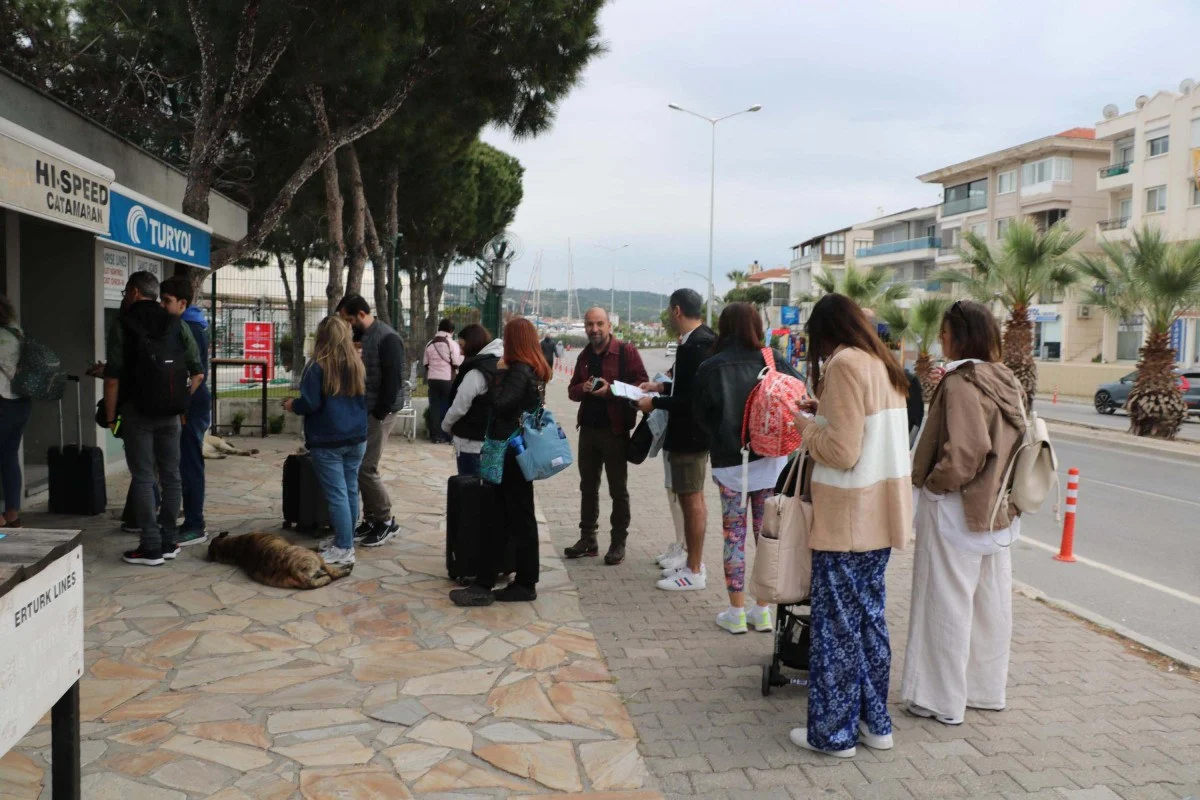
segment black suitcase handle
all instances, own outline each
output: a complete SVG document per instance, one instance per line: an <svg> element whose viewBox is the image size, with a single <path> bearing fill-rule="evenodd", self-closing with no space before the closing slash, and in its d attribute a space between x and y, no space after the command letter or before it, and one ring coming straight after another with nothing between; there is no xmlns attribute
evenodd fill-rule
<svg viewBox="0 0 1200 800"><path fill-rule="evenodd" d="M76 383L77 393L77 447L82 452L83 445L82 438L82 407L81 380L80 376L68 374L65 377L67 381ZM60 447L64 452L66 448L65 439L61 396L58 401L58 409L60 440Z"/></svg>

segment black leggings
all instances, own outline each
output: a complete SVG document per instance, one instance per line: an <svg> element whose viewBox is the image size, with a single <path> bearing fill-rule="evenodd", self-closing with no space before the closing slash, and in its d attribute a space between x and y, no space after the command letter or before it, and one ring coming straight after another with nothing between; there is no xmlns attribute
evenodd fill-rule
<svg viewBox="0 0 1200 800"><path fill-rule="evenodd" d="M507 448L502 481L493 493L495 527L484 535L483 559L476 584L489 589L495 586L498 571L501 567L506 550L511 547L514 553L516 574L514 582L530 589L537 585L540 571L538 529L535 513L533 482L526 480L518 465L513 448Z"/></svg>

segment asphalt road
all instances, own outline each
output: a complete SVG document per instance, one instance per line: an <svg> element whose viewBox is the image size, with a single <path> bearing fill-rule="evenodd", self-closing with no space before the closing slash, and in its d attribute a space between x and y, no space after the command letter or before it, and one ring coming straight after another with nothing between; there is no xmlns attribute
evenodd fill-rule
<svg viewBox="0 0 1200 800"><path fill-rule="evenodd" d="M1056 405L1047 399L1039 397L1034 406L1039 415L1046 419L1112 429L1122 431L1128 431L1129 419L1125 411L1118 411L1111 415L1103 415L1096 412L1092 405L1078 402L1060 400ZM1178 435L1180 439L1200 441L1200 416L1192 414L1186 420Z"/></svg>
<svg viewBox="0 0 1200 800"><path fill-rule="evenodd" d="M1077 467L1081 473L1075 544L1076 563L1062 563L1051 558L1060 545L1062 525L1050 507L1025 519L1022 540L1013 548L1014 577L1055 599L1065 601L1200 660L1200 463L1128 450L1119 443L1060 441L1056 442L1065 494L1068 468ZM1124 430L1128 423L1123 414L1108 417L1081 403L1037 401L1037 411L1047 418ZM650 376L672 363L661 348L641 352ZM1185 425L1180 438L1200 439L1200 424L1192 421ZM567 353L567 360L573 363L575 353Z"/></svg>

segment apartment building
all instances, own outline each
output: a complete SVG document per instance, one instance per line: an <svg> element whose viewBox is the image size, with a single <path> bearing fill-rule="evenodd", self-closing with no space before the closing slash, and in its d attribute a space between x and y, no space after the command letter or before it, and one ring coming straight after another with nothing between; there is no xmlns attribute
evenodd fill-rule
<svg viewBox="0 0 1200 800"><path fill-rule="evenodd" d="M769 328L779 327L781 323L781 309L785 306L790 304L791 292L790 269L782 267L764 270L758 267L758 261L753 266L757 268L750 271L744 283L746 287L763 286L769 288L771 292L771 299L763 309L766 322Z"/></svg>
<svg viewBox="0 0 1200 800"><path fill-rule="evenodd" d="M1104 219L1097 226L1099 236L1107 240L1124 240L1144 224L1162 229L1173 241L1200 239L1200 86L1188 79L1179 85L1179 92L1160 91L1152 97L1140 96L1134 103L1134 109L1122 114L1116 105L1106 106L1096 128L1096 141L1108 148L1108 162L1099 169L1097 185L1108 205ZM1105 358L1135 359L1144 335L1140 318L1111 322L1104 344ZM1188 317L1177 322L1171 333L1181 363L1200 362L1200 312L1194 312Z"/></svg>
<svg viewBox="0 0 1200 800"><path fill-rule="evenodd" d="M910 291L910 299L899 304L904 305L928 293L940 293L944 287L933 278L937 268L936 261L941 243L938 233L938 213L940 206L910 209L858 224L852 230L856 232L853 242L853 255L857 267L864 270L884 268L890 273L889 283L906 285Z"/></svg>
<svg viewBox="0 0 1200 800"><path fill-rule="evenodd" d="M1086 232L1079 250L1095 250L1099 223L1110 216L1110 200L1097 186L1101 168L1109 165L1111 145L1097 139L1093 128L1075 128L919 175L918 180L943 186L943 200L937 216L938 255L934 258L936 269L961 267L957 251L967 230L975 233L995 246L1008 224L1018 217L1030 217L1043 229L1065 218L1072 228ZM1071 291L1045 293L1029 311L1035 324L1035 348L1041 359L1057 361L1090 361L1101 353L1105 338L1103 315L1076 301Z"/></svg>

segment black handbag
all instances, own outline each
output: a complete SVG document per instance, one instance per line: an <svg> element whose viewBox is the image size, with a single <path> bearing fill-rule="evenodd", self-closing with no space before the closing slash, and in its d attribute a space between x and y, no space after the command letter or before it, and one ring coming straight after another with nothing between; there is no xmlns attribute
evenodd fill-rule
<svg viewBox="0 0 1200 800"><path fill-rule="evenodd" d="M648 415L643 414L641 420L633 431L627 449L627 462L637 465L643 463L646 459L653 444L654 437L648 421Z"/></svg>

